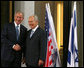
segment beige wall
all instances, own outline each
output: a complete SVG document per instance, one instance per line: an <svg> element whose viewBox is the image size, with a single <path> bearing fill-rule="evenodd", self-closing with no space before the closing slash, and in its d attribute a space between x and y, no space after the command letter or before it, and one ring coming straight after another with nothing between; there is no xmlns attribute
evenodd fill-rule
<svg viewBox="0 0 84 68"><path fill-rule="evenodd" d="M82 67L83 67L83 1L78 1L77 4L77 30L78 36L77 34L78 38L78 47L79 55L78 53L79 59L79 66Z"/></svg>

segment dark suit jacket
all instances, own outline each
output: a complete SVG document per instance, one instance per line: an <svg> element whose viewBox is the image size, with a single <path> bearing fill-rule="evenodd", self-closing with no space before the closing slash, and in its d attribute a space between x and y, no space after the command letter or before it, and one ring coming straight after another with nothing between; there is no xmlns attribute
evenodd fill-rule
<svg viewBox="0 0 84 68"><path fill-rule="evenodd" d="M1 33L1 60L3 61L7 61L11 62L15 60L17 56L19 61L20 59L21 61L21 57L22 53L21 55L22 51L23 50L17 51L13 50L13 48L12 48L14 44L19 44L21 46L22 50L23 48L25 44L24 44L26 37L27 30L22 24L20 27L20 36L18 41L17 42L16 35L16 31L14 23L9 23L5 25Z"/></svg>
<svg viewBox="0 0 84 68"><path fill-rule="evenodd" d="M36 31L34 33L30 39L30 35L31 31L30 29L27 34L26 45L25 49L26 49L25 55L26 59L26 63L29 65L33 66L37 66L39 58L40 59L44 61L45 61L46 55L46 45L47 47L46 42L47 42L46 37L45 31L43 31L39 26Z"/></svg>

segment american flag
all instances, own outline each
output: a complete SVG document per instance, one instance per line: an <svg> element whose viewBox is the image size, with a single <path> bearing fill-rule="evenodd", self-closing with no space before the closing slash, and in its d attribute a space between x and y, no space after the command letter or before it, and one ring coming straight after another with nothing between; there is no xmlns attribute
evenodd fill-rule
<svg viewBox="0 0 84 68"><path fill-rule="evenodd" d="M50 3L46 4L46 10L45 23L45 28L47 36L47 51L46 58L45 67L60 67L61 66L59 54L57 44L55 31L52 17L50 10L50 8L49 4Z"/></svg>

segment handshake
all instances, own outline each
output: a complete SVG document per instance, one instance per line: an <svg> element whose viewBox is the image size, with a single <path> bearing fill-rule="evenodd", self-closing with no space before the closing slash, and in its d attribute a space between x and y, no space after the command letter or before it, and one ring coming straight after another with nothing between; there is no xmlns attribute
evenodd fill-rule
<svg viewBox="0 0 84 68"><path fill-rule="evenodd" d="M13 44L13 49L16 51L20 51L21 50L21 46L18 44L14 45Z"/></svg>

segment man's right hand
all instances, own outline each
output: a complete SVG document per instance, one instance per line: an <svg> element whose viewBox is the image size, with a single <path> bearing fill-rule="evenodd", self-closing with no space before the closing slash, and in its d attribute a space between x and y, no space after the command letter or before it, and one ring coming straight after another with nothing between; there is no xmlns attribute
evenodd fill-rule
<svg viewBox="0 0 84 68"><path fill-rule="evenodd" d="M21 49L20 45L17 44L12 48L16 51L22 50Z"/></svg>

